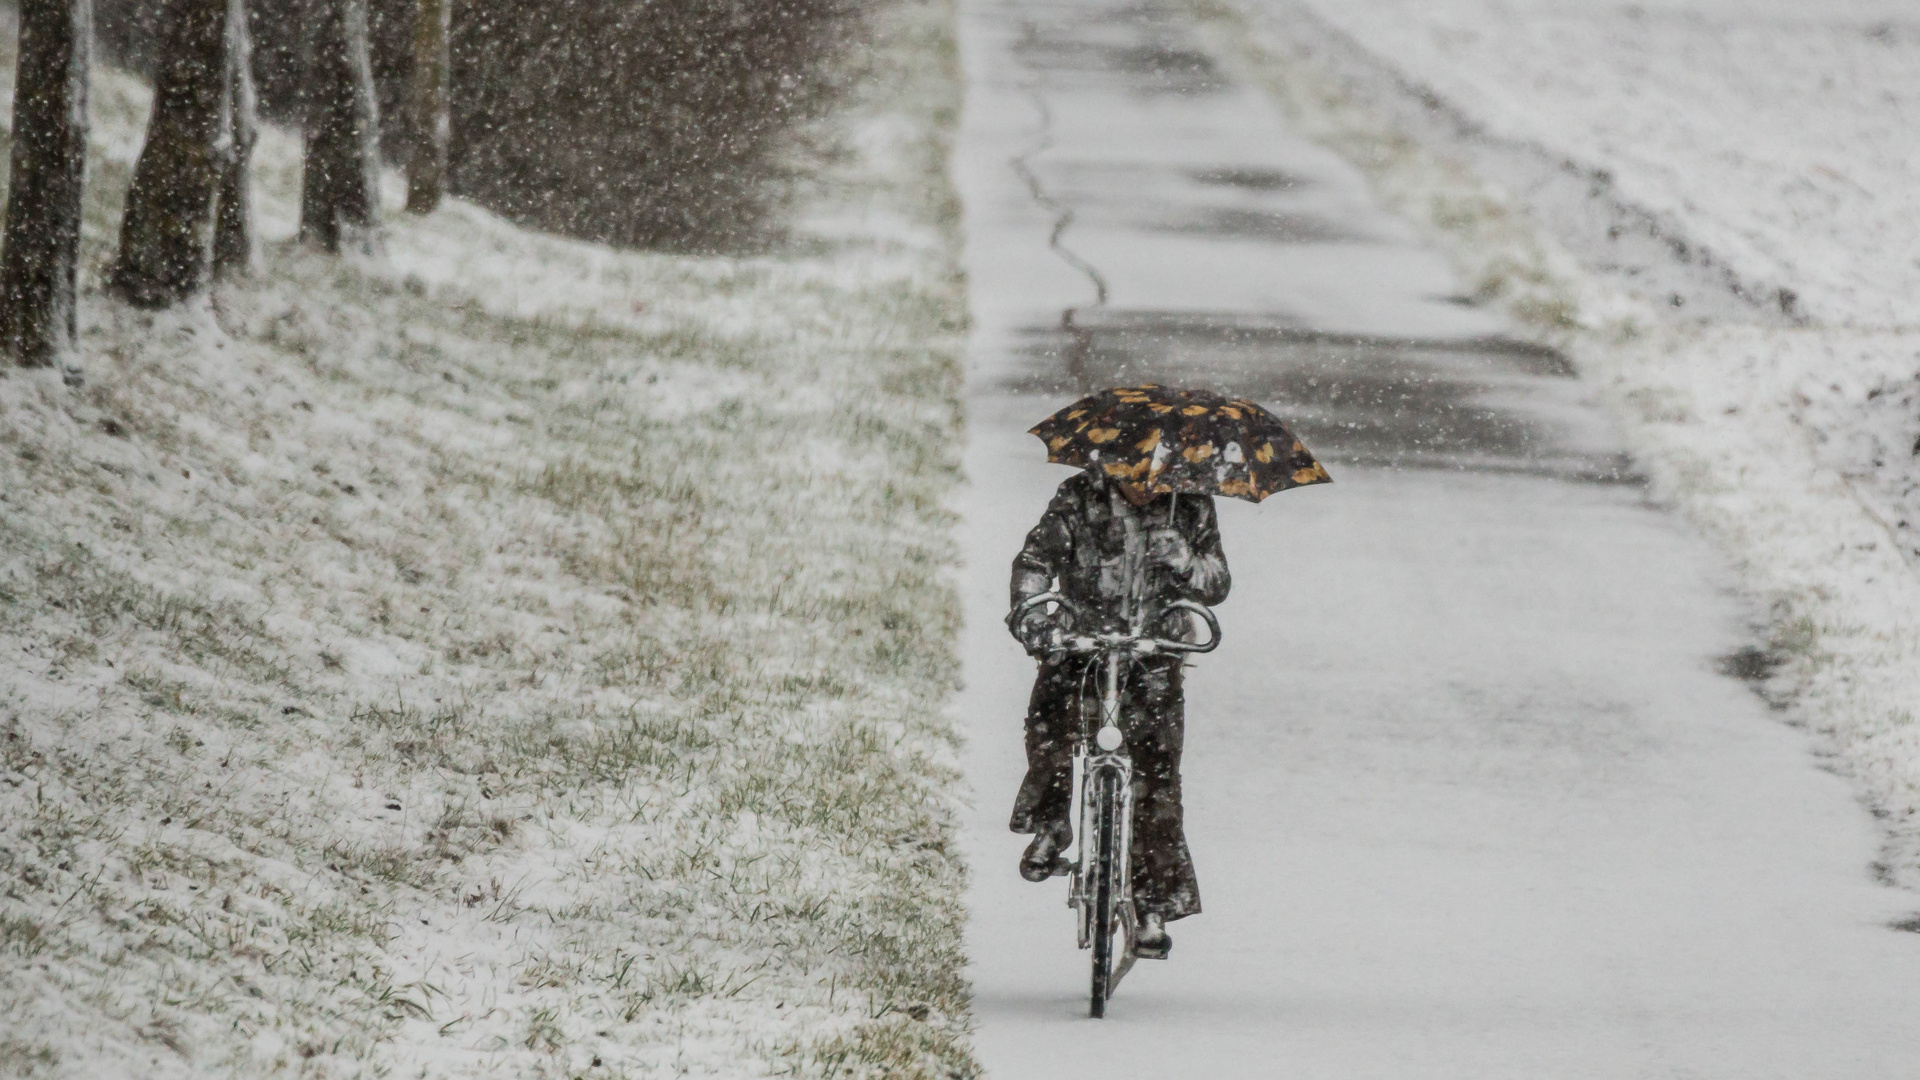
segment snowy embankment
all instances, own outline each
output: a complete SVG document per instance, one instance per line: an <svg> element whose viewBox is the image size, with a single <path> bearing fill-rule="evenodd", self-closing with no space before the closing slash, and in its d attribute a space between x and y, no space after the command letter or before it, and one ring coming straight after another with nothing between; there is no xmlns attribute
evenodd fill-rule
<svg viewBox="0 0 1920 1080"><path fill-rule="evenodd" d="M1203 0L1219 41L1264 82L1301 128L1367 169L1382 193L1454 254L1480 302L1503 304L1539 337L1567 349L1614 408L1658 497L1681 510L1735 561L1771 648L1738 664L1795 720L1817 731L1889 829L1881 876L1920 887L1920 466L1920 142L1910 137L1920 100L1920 29L1908 5L1887 1L1683 0L1619 6L1512 0Z"/></svg>
<svg viewBox="0 0 1920 1080"><path fill-rule="evenodd" d="M963 304L944 161L959 91L946 5L902 0L877 9L877 42L853 100L827 123L795 254L710 259L624 253L522 231L460 203L424 220L395 216L385 259L342 263L291 245L298 147L269 132L259 157L268 269L193 312L153 317L110 303L97 291L147 104L143 87L112 71L99 75L85 273L84 390L35 371L0 378L0 1075L91 1077L310 1076L963 1075L971 1072L960 952L960 866L953 842L955 737L941 709L957 678L948 493L957 478Z"/></svg>

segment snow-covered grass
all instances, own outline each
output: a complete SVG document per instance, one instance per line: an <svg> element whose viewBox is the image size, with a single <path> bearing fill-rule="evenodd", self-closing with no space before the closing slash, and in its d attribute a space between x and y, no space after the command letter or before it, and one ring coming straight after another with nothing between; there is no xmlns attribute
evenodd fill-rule
<svg viewBox="0 0 1920 1080"><path fill-rule="evenodd" d="M1265 84L1299 127L1366 169L1383 196L1453 255L1481 301L1505 306L1528 334L1567 350L1612 407L1657 497L1680 510L1736 563L1768 648L1732 666L1762 684L1786 717L1821 734L1821 750L1856 781L1889 835L1878 876L1920 888L1920 497L1920 325L1910 305L1920 269L1920 144L1902 136L1915 101L1911 70L1920 29L1891 5L1862 0L1828 6L1781 0L1747 6L1694 0L1607 7L1558 3L1201 1L1218 43Z"/></svg>
<svg viewBox="0 0 1920 1080"><path fill-rule="evenodd" d="M1593 203L1633 211L1612 226L1656 230L1670 256L1707 268L1762 303L1779 303L1822 325L1876 326L1911 320L1907 299L1920 292L1920 142L1910 137L1920 100L1920 23L1905 0L1654 0L1617 4L1559 0L1250 0L1272 25L1307 19L1346 37L1388 65L1426 111L1445 117L1481 145L1526 150L1586 183Z"/></svg>
<svg viewBox="0 0 1920 1080"><path fill-rule="evenodd" d="M296 146L270 132L259 156L268 268L195 310L151 316L113 304L97 292L146 105L144 88L111 71L96 80L81 391L37 371L0 377L0 1074L87 1077L311 1076L970 1075L954 840L955 735L940 710L957 677L948 492L956 480L964 307L944 158L959 93L947 5L937 0L898 0L880 7L870 71L824 133L842 152L818 165L794 252L733 260L624 253L524 232L458 202L427 219L394 218L385 259L344 263L293 246Z"/></svg>

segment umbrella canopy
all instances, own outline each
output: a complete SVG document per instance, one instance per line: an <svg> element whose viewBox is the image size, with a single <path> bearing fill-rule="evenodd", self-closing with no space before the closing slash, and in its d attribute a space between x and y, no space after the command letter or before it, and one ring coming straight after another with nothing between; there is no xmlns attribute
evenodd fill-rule
<svg viewBox="0 0 1920 1080"><path fill-rule="evenodd" d="M1047 444L1051 462L1085 468L1100 467L1108 477L1142 485L1154 493L1220 494L1258 503L1271 494L1295 487L1332 482L1326 470L1280 420L1252 401L1227 398L1206 390L1183 390L1148 384L1101 391L1056 413L1029 430Z"/></svg>

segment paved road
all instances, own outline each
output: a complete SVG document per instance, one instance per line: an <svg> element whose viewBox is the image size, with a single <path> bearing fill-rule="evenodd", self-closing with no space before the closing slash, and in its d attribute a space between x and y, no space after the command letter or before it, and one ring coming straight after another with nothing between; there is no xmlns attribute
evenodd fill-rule
<svg viewBox="0 0 1920 1080"><path fill-rule="evenodd" d="M977 329L970 370L967 764L978 802L969 822L978 1049L991 1077L1698 1078L1887 1078L1920 1076L1920 937L1887 928L1920 903L1871 880L1876 833L1843 781L1819 769L1808 742L1717 667L1747 633L1721 567L1675 520L1647 505L1609 425L1559 358L1505 341L1497 318L1461 303L1446 264L1374 203L1353 168L1289 134L1260 97L1234 84L1189 35L1176 6L965 0L962 33L971 94L959 160ZM1013 872L1023 840L1004 831L1021 766L1018 733L1031 667L1001 628L1008 561L1064 473L1022 429L1085 389L1150 378L1254 395L1290 418L1333 470L1337 484L1221 508L1236 588L1220 612L1228 641L1189 677L1188 824L1207 911L1176 925L1173 959L1138 966L1101 1024L1084 1019L1085 956L1074 949L1062 881L1029 886Z"/></svg>

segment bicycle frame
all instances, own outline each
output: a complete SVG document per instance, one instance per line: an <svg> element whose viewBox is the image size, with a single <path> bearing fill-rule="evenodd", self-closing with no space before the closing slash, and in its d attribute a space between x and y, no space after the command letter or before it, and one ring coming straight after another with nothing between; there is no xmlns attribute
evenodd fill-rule
<svg viewBox="0 0 1920 1080"><path fill-rule="evenodd" d="M1093 728L1084 708L1074 754L1076 847L1068 905L1075 908L1079 948L1095 950L1096 981L1105 984L1095 991L1091 1012L1096 1018L1104 1014L1104 1003L1131 968L1134 958L1129 946L1135 931L1131 860L1133 824L1133 764L1123 742L1109 749L1102 746L1098 735L1103 731L1123 732L1120 704L1120 672L1127 658L1114 650L1098 657L1100 685L1098 728ZM1105 815L1118 826L1110 848L1098 843ZM1112 947L1114 923L1123 946L1118 965L1113 964ZM1107 919L1098 919L1101 896L1106 896ZM1103 804L1102 794L1113 792L1111 808ZM1111 972L1102 979L1099 968Z"/></svg>
<svg viewBox="0 0 1920 1080"><path fill-rule="evenodd" d="M1210 629L1207 642L1191 642L1154 638L1138 632L1061 637L1059 652L1090 656L1099 680L1097 726L1083 705L1075 741L1072 815L1076 830L1068 905L1076 911L1078 947L1094 951L1090 1016L1103 1017L1105 1002L1132 966L1136 914L1132 897L1133 767L1125 745L1128 722L1122 709L1125 670L1152 655L1211 652L1220 642L1220 630L1211 610L1191 601L1174 601L1156 619L1176 609L1198 615ZM1032 612L1052 602L1072 617L1078 614L1060 594L1049 592L1026 599L1009 614L1009 625L1015 627ZM1112 948L1116 930L1124 946L1118 966L1113 965Z"/></svg>

